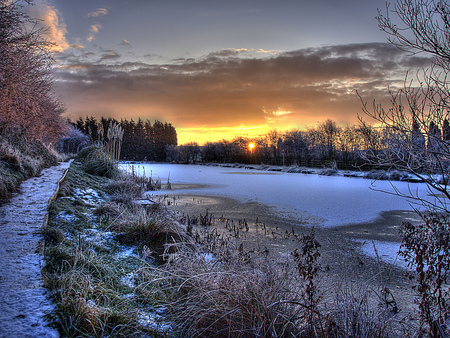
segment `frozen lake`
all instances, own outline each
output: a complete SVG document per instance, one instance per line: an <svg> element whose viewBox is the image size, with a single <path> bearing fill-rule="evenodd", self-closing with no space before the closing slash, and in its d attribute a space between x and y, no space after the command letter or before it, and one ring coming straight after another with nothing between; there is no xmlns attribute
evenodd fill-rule
<svg viewBox="0 0 450 338"><path fill-rule="evenodd" d="M196 189L160 191L153 194L188 194L221 196L230 197L245 201L253 201L278 207L282 210L305 212L323 219L321 226L330 227L369 221L376 218L381 211L402 210L411 210L411 201L376 190L395 192L389 181L374 181L366 179L335 176L321 176L313 174L305 174L261 171L238 168L228 168L212 166L168 164L134 164L136 170L141 174L145 171L145 175L160 179L164 184L169 177L172 184L184 183L208 185L208 187ZM427 197L428 193L427 186L421 183L393 182L394 186L399 190L406 193L410 191L422 197Z"/></svg>

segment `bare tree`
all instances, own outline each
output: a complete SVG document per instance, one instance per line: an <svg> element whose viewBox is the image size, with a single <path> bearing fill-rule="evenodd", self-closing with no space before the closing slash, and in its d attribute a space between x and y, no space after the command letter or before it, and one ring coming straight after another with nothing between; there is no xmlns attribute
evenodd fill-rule
<svg viewBox="0 0 450 338"><path fill-rule="evenodd" d="M29 0L23 2L6 0L0 0L0 132L14 132L26 137L36 138L49 142L54 140L64 129L65 123L61 116L64 109L60 101L52 92L53 74L53 60L49 50L51 44L44 39L42 29L36 29L38 23L23 12L21 3L32 4Z"/></svg>
<svg viewBox="0 0 450 338"><path fill-rule="evenodd" d="M427 332L432 336L447 336L450 332L442 333L446 326L442 325L449 316L450 294L442 287L450 276L450 244L450 223L448 202L450 202L449 181L450 164L449 109L450 90L448 81L450 69L450 7L446 1L436 0L398 0L392 10L388 4L386 14L379 11L378 19L379 27L388 34L391 43L413 55L423 53L433 58L431 66L418 72L414 80L405 80L403 89L391 93L391 106L387 109L374 102L372 109L362 100L364 113L380 122L383 135L381 147L378 151L366 151L369 160L389 168L405 170L426 182L430 193L436 198L431 201L425 197L397 192L401 196L414 198L427 207L428 211L421 211L422 224L415 226L408 222L403 222L400 233L402 240L401 254L415 272L414 277L417 282L417 289L421 296L419 306L421 316L420 325L421 334ZM399 25L390 17L392 13L399 21Z"/></svg>
<svg viewBox="0 0 450 338"><path fill-rule="evenodd" d="M450 7L446 2L431 0L398 0L393 9L388 5L385 15L380 10L377 18L380 28L389 34L389 41L403 50L413 54L423 53L434 58L429 68L418 71L414 79L406 79L403 88L395 92L391 91L391 106L387 109L374 101L372 108L362 99L364 113L380 122L383 135L381 149L367 152L367 159L390 169L405 170L428 184L437 201L430 202L416 195L397 193L403 196L416 199L430 208L449 211L448 204L450 197L448 189L450 165L450 144L444 135L448 132L449 100L450 95L448 77L450 69ZM392 12L404 26L399 26L391 17ZM364 128L366 124L360 119Z"/></svg>

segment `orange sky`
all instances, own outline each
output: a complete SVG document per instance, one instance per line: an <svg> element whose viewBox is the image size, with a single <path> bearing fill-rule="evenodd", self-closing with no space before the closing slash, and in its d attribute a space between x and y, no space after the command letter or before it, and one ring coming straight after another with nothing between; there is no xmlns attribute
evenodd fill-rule
<svg viewBox="0 0 450 338"><path fill-rule="evenodd" d="M158 65L139 62L102 63L96 64L72 61L58 66L57 90L63 97L67 107L67 113L73 120L87 115L134 119L138 118L171 122L177 129L179 144L192 141L200 143L234 137L236 135L260 135L271 129L282 131L295 128L302 129L330 118L340 124L355 123L361 110L361 102L356 94L355 89L370 103L375 97L381 102L388 102L388 90L401 85L407 70L428 65L429 59L407 56L393 46L383 43L367 43L303 49L289 52L281 52L269 57L259 58L246 56L243 51L227 50L197 59L181 60L175 63Z"/></svg>
<svg viewBox="0 0 450 338"><path fill-rule="evenodd" d="M107 0L90 1L36 0L30 12L47 26L50 40L55 42L56 76L54 88L67 107L66 115L74 120L88 116L158 120L171 123L177 130L179 144L193 141L200 143L242 136L258 136L270 130L304 129L330 118L341 125L356 123L362 106L355 89L368 101L389 102L388 90L401 87L406 73L429 65L430 60L419 55L409 56L385 42L387 37L378 29L376 20L377 8L385 8L385 0L362 1L358 0L288 1L232 0L221 2L199 0L166 2Z"/></svg>

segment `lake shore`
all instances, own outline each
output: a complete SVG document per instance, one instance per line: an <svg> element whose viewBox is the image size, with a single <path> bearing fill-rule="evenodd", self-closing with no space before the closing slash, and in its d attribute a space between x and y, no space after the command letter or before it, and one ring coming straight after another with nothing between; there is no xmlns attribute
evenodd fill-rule
<svg viewBox="0 0 450 338"><path fill-rule="evenodd" d="M292 214L278 213L278 208L261 204L256 202L243 202L227 197L183 194L183 190L179 190L179 195L172 191L170 196L159 196L160 201L175 218L181 219L187 216L191 219L207 213L215 220L213 225L206 227L195 227L203 230L215 228L224 230L226 221L237 223L244 220L250 225L250 230L246 235L245 244L269 248L272 257L276 257L281 264L285 261L291 259L291 252L298 247L298 243L290 239L284 239L283 234L293 232L308 235L314 225L315 236L321 245L321 261L322 271L320 277L326 289L330 292L330 286L334 287L343 283L353 284L362 289L367 288L380 291L385 288L391 291L402 316L414 318L413 311L415 295L412 289L413 284L406 276L406 270L399 264L395 264L396 258L400 262L401 258L392 257L394 248L398 248L400 244L400 238L397 232L403 220L418 222L418 216L412 211L389 211L383 212L373 221L334 227L320 227L320 219L305 213L303 219L295 218ZM251 228L257 223L264 224L266 231L257 233ZM377 247L379 243L387 243L391 246L389 252L385 253L386 246ZM367 252L367 247L372 249L373 253Z"/></svg>

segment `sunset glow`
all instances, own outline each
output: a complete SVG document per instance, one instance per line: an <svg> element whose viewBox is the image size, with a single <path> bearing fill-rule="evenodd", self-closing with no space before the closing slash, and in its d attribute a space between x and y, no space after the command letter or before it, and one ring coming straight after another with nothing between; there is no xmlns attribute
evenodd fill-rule
<svg viewBox="0 0 450 338"><path fill-rule="evenodd" d="M178 137L178 142L180 145L194 142L203 145L208 142L216 142L222 140L230 140L237 137L254 138L265 134L271 130L270 125L260 125L262 126L235 127L223 127L209 128L205 127L193 128L176 128Z"/></svg>
<svg viewBox="0 0 450 338"><path fill-rule="evenodd" d="M341 126L357 123L357 114L361 112L361 102L355 90L370 102L375 96L381 104L389 101L388 87L392 90L403 85L404 74L411 70L429 66L430 59L416 57L411 63L405 53L386 42L386 36L379 31L375 17L378 8L385 8L385 0L364 1L356 0L341 2L325 0L326 7L316 2L289 1L273 2L250 1L206 2L199 1L168 3L109 1L100 0L94 6L92 1L38 0L32 14L39 17L48 28L49 39L57 44L55 90L65 104L68 117L74 120L88 116L121 118L168 122L176 128L179 144L194 142L200 144L238 137L256 137L274 129L281 131L312 127L329 118Z"/></svg>

